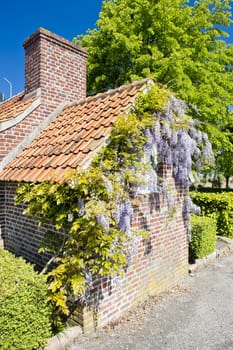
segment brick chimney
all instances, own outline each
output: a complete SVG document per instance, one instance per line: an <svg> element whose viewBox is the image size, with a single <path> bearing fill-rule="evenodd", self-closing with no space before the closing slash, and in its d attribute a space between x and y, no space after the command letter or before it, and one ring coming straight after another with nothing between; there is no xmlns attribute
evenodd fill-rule
<svg viewBox="0 0 233 350"><path fill-rule="evenodd" d="M72 101L81 99L86 97L86 62L87 54L85 50L77 45L47 30L40 28L24 41L25 57L25 92L29 93L40 87L41 91L41 96L44 101L47 100L52 108L52 105L56 106L63 101L71 102Z"/></svg>

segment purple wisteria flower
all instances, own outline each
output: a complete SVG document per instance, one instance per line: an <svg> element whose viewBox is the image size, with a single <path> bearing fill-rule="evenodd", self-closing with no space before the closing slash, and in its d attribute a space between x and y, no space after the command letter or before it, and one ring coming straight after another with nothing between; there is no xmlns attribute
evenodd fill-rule
<svg viewBox="0 0 233 350"><path fill-rule="evenodd" d="M131 202L128 200L125 201L120 203L119 208L119 217L118 228L123 232L129 233L131 230L131 223L133 212L133 210Z"/></svg>
<svg viewBox="0 0 233 350"><path fill-rule="evenodd" d="M102 215L98 215L97 217L97 221L100 226L102 226L107 233L109 232L110 228L109 217L108 219L107 215L103 214Z"/></svg>

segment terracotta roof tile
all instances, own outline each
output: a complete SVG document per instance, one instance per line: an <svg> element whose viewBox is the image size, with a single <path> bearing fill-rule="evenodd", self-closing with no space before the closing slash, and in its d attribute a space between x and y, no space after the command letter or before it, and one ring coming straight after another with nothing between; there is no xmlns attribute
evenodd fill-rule
<svg viewBox="0 0 233 350"><path fill-rule="evenodd" d="M24 94L26 93L22 93L15 96L10 99L0 103L0 122L15 118L16 117L27 109L38 97L36 93L28 95Z"/></svg>
<svg viewBox="0 0 233 350"><path fill-rule="evenodd" d="M41 133L21 154L8 164L0 174L0 179L15 181L37 182L55 179L59 181L66 172L84 166L91 159L93 155L103 144L111 129L113 123L116 119L118 115L131 107L138 92L144 90L148 84L148 80L143 80L103 93L88 97L84 100L67 105L51 124L45 129Z"/></svg>

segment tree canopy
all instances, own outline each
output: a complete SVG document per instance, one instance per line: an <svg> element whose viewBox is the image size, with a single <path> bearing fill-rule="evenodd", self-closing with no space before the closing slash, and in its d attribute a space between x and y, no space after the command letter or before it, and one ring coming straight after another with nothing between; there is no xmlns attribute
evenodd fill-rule
<svg viewBox="0 0 233 350"><path fill-rule="evenodd" d="M167 86L186 102L193 116L201 121L209 135L216 150L223 147L225 123L229 116L229 107L232 103L233 89L233 74L232 70L233 52L232 44L227 43L225 39L228 35L226 31L232 21L229 1L221 0L200 0L196 2L179 0L121 0L109 1L105 0L102 7L95 29L87 31L85 35L77 36L74 40L89 51L88 68L88 92L93 93L116 87L122 84L147 77L152 77L158 82Z"/></svg>
<svg viewBox="0 0 233 350"><path fill-rule="evenodd" d="M220 147L216 155L216 163L215 180L217 180L217 185L220 180L220 186L221 184L221 180L219 176L220 174L224 176L226 181L225 185L227 189L230 185L229 181L230 179L233 175L233 117L232 113L229 113L229 117L226 121L226 123L223 132L223 147Z"/></svg>

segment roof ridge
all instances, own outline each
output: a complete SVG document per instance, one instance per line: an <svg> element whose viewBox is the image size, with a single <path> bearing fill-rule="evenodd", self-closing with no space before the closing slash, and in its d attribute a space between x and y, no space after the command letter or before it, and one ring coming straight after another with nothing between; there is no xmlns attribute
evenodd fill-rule
<svg viewBox="0 0 233 350"><path fill-rule="evenodd" d="M1 102L0 105L1 106L7 102L8 102L14 99L15 98L20 96L21 95L25 95L25 91L22 91L20 92L15 95L14 95L11 97Z"/></svg>
<svg viewBox="0 0 233 350"><path fill-rule="evenodd" d="M74 101L67 105L67 107L71 107L75 105L82 105L86 103L88 103L93 100L94 101L105 96L112 95L118 92L132 88L137 86L138 85L142 85L153 80L152 78L146 78L144 79L135 81L131 83L122 85L116 88L110 89L104 92L100 92L94 95L88 96L86 98L76 101Z"/></svg>

